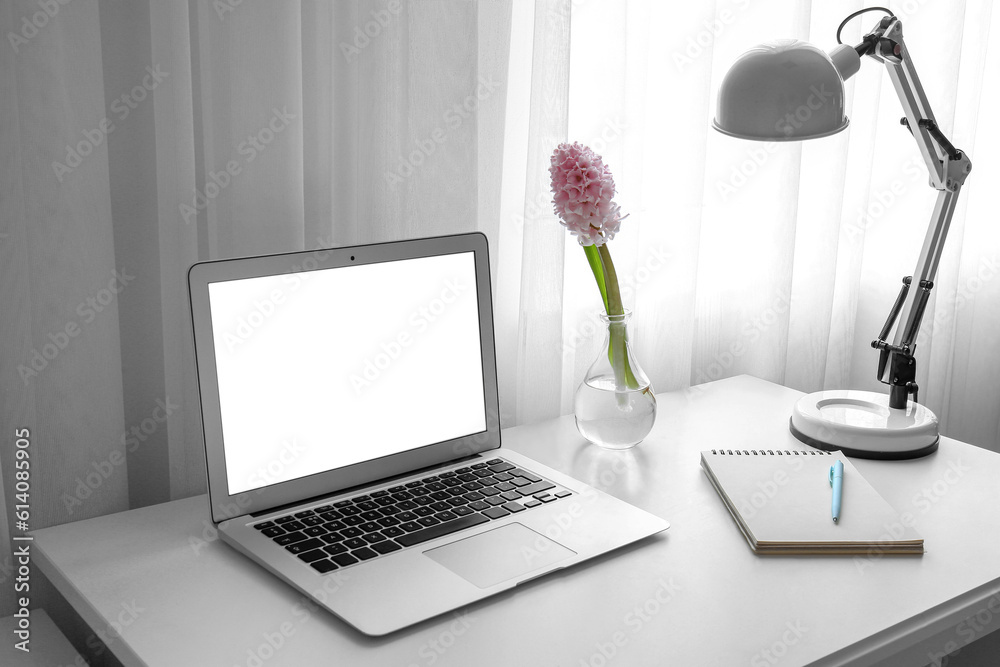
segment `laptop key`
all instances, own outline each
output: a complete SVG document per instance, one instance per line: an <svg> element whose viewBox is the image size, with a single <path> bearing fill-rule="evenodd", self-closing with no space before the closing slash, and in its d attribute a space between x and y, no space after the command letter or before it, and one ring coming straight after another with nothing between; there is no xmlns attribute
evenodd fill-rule
<svg viewBox="0 0 1000 667"><path fill-rule="evenodd" d="M276 526L275 522L271 521L268 521L256 524L253 527L258 530L262 531L266 529L271 528Z"/></svg>
<svg viewBox="0 0 1000 667"><path fill-rule="evenodd" d="M534 495L538 493L555 487L554 483L542 480L526 486L522 486L518 489L521 494L525 496Z"/></svg>
<svg viewBox="0 0 1000 667"><path fill-rule="evenodd" d="M400 527L401 529L408 532L412 532L423 529L421 525L413 521L412 521L401 524Z"/></svg>
<svg viewBox="0 0 1000 667"><path fill-rule="evenodd" d="M492 506L497 506L501 505L506 501L503 497L498 495L499 496L495 496L487 498L485 502Z"/></svg>
<svg viewBox="0 0 1000 667"><path fill-rule="evenodd" d="M450 511L443 511L433 516L441 522L445 522L453 520L457 518L457 515Z"/></svg>
<svg viewBox="0 0 1000 667"><path fill-rule="evenodd" d="M352 538L342 542L350 549L355 549L363 547L367 544L363 539L359 538Z"/></svg>
<svg viewBox="0 0 1000 667"><path fill-rule="evenodd" d="M470 507L464 506L456 507L453 511L456 515L461 516L465 516L474 512Z"/></svg>
<svg viewBox="0 0 1000 667"><path fill-rule="evenodd" d="M369 522L374 521L384 516L383 514L377 511L365 511L360 515L362 519Z"/></svg>
<svg viewBox="0 0 1000 667"><path fill-rule="evenodd" d="M330 555L335 555L348 552L348 548L344 544L338 543L339 544L330 545L322 548Z"/></svg>
<svg viewBox="0 0 1000 667"><path fill-rule="evenodd" d="M338 543L344 539L339 533L328 533L328 534L320 536L320 539L324 542L328 544L333 544Z"/></svg>
<svg viewBox="0 0 1000 667"><path fill-rule="evenodd" d="M311 526L302 531L305 534L312 537L317 537L322 535L328 532L324 527L320 526Z"/></svg>
<svg viewBox="0 0 1000 667"><path fill-rule="evenodd" d="M331 557L331 560L338 564L338 565L342 567L354 564L360 561L349 553L341 553Z"/></svg>
<svg viewBox="0 0 1000 667"><path fill-rule="evenodd" d="M276 537L285 533L284 529L274 526L276 527L267 528L261 531L264 536L272 538Z"/></svg>
<svg viewBox="0 0 1000 667"><path fill-rule="evenodd" d="M353 516L360 514L362 510L352 505L340 508L339 511L342 515L346 517Z"/></svg>
<svg viewBox="0 0 1000 667"><path fill-rule="evenodd" d="M407 511L412 510L419 506L418 504L412 501L408 500L409 501L404 501L400 502L396 505L400 510Z"/></svg>
<svg viewBox="0 0 1000 667"><path fill-rule="evenodd" d="M363 531L356 527L349 527L338 531L345 538L349 538L358 537L362 535Z"/></svg>
<svg viewBox="0 0 1000 667"><path fill-rule="evenodd" d="M419 506L425 506L430 504L434 502L434 499L429 495L422 496L418 497L413 501Z"/></svg>
<svg viewBox="0 0 1000 667"><path fill-rule="evenodd" d="M314 561L321 559L325 559L327 555L322 549L318 548L313 550L304 552L298 554L298 558L308 563Z"/></svg>
<svg viewBox="0 0 1000 667"><path fill-rule="evenodd" d="M505 462L497 462L499 463L489 465L489 470L493 473L503 473L507 471L515 468L515 466Z"/></svg>
<svg viewBox="0 0 1000 667"><path fill-rule="evenodd" d="M502 492L492 487L486 487L479 492L485 496L492 496L497 495Z"/></svg>
<svg viewBox="0 0 1000 667"><path fill-rule="evenodd" d="M295 520L282 524L282 526L285 530L292 531L296 531L304 529L306 526L299 521Z"/></svg>
<svg viewBox="0 0 1000 667"><path fill-rule="evenodd" d="M313 538L291 544L285 547L288 551L294 554L300 554L324 546L324 543L320 540L316 538Z"/></svg>
<svg viewBox="0 0 1000 667"><path fill-rule="evenodd" d="M516 491L506 491L502 493L501 492L500 496L505 499L509 501L516 501L521 499L521 494Z"/></svg>
<svg viewBox="0 0 1000 667"><path fill-rule="evenodd" d="M423 483L420 481L416 481L405 484L407 485L404 486L409 489L418 488L416 487L422 486Z"/></svg>
<svg viewBox="0 0 1000 667"><path fill-rule="evenodd" d="M379 507L379 505L369 499L368 501L356 502L356 507L357 507L364 512L377 510Z"/></svg>
<svg viewBox="0 0 1000 667"><path fill-rule="evenodd" d="M398 486L390 487L388 490L389 493L396 493L404 491L405 487L402 485L396 485Z"/></svg>
<svg viewBox="0 0 1000 667"><path fill-rule="evenodd" d="M486 464L491 466L494 465L503 463L505 462L501 459L495 458L497 459L492 459L487 461Z"/></svg>
<svg viewBox="0 0 1000 667"><path fill-rule="evenodd" d="M359 504L363 502L370 501L371 497L368 495L361 495L353 498L354 504Z"/></svg>
<svg viewBox="0 0 1000 667"><path fill-rule="evenodd" d="M367 522L357 527L362 531L368 533L379 530L383 526L381 526L375 522Z"/></svg>
<svg viewBox="0 0 1000 667"><path fill-rule="evenodd" d="M429 516L425 516L427 517L422 517L418 519L418 523L426 527L434 526L440 523L437 519Z"/></svg>
<svg viewBox="0 0 1000 667"><path fill-rule="evenodd" d="M333 520L328 522L322 525L329 531L340 530L348 527L341 521L337 520Z"/></svg>
<svg viewBox="0 0 1000 667"><path fill-rule="evenodd" d="M391 527L384 529L380 532L387 537L392 538L405 534L405 531L397 527Z"/></svg>
<svg viewBox="0 0 1000 667"><path fill-rule="evenodd" d="M489 509L484 511L482 514L492 519L499 519L509 515L512 513L499 506L497 507L493 507Z"/></svg>
<svg viewBox="0 0 1000 667"><path fill-rule="evenodd" d="M477 481L478 477L477 477L471 473L467 473L458 475L459 479L464 482L469 482L469 483Z"/></svg>
<svg viewBox="0 0 1000 667"><path fill-rule="evenodd" d="M504 492L511 491L517 488L513 485L506 482L500 482L493 487L499 490L499 491Z"/></svg>
<svg viewBox="0 0 1000 667"><path fill-rule="evenodd" d="M474 471L474 475L479 478L483 478L492 476L492 472L487 469L482 469ZM465 480L468 481L470 480Z"/></svg>
<svg viewBox="0 0 1000 667"><path fill-rule="evenodd" d="M471 502L468 506L473 509L477 511L481 511L489 509L490 505L484 502L480 501L474 501L476 502Z"/></svg>
<svg viewBox="0 0 1000 667"><path fill-rule="evenodd" d="M392 498L400 502L412 499L414 495L404 490L392 494Z"/></svg>
<svg viewBox="0 0 1000 667"><path fill-rule="evenodd" d="M470 473L471 471L471 467L463 467L456 469L454 472L459 475L466 473Z"/></svg>
<svg viewBox="0 0 1000 667"><path fill-rule="evenodd" d="M300 518L309 517L307 516L312 516L316 513L312 510L306 510L304 511L298 512L293 516Z"/></svg>
<svg viewBox="0 0 1000 667"><path fill-rule="evenodd" d="M381 554L385 554L402 549L402 547L394 542L390 541L386 541L373 544L371 548Z"/></svg>
<svg viewBox="0 0 1000 667"><path fill-rule="evenodd" d="M432 515L435 511L429 507L417 507L413 513L418 517L424 517Z"/></svg>
<svg viewBox="0 0 1000 667"><path fill-rule="evenodd" d="M475 470L477 470L482 469L487 467L487 463L483 462L478 462L480 463L473 464L471 467Z"/></svg>
<svg viewBox="0 0 1000 667"><path fill-rule="evenodd" d="M456 474L454 471L450 471L442 473L439 476L442 480L452 478L454 478Z"/></svg>
<svg viewBox="0 0 1000 667"><path fill-rule="evenodd" d="M388 516L399 513L401 511L398 507L394 506L387 506L380 509L381 515Z"/></svg>
<svg viewBox="0 0 1000 667"><path fill-rule="evenodd" d="M308 539L308 537L301 532L292 532L273 538L274 542L279 545L284 546Z"/></svg>
<svg viewBox="0 0 1000 667"><path fill-rule="evenodd" d="M362 539L363 539L369 544L382 541L388 539L386 536L377 532L364 535Z"/></svg>
<svg viewBox="0 0 1000 667"><path fill-rule="evenodd" d="M536 495L535 498L542 501L543 503L547 503L555 501L556 499L555 497L547 494L540 495Z"/></svg>
<svg viewBox="0 0 1000 667"><path fill-rule="evenodd" d="M502 472L500 473L496 473L492 476L496 479L501 482L505 482L510 480L515 477L506 472Z"/></svg>
<svg viewBox="0 0 1000 667"><path fill-rule="evenodd" d="M464 498L470 502L481 501L486 497L480 493L472 491L462 496Z"/></svg>
<svg viewBox="0 0 1000 667"><path fill-rule="evenodd" d="M521 487L526 486L531 484L531 482L521 477L512 477L508 482L512 484L517 487Z"/></svg>
<svg viewBox="0 0 1000 667"><path fill-rule="evenodd" d="M557 492L556 491L555 495L557 498L561 498L566 497L572 495L572 492L568 490L562 490Z"/></svg>
<svg viewBox="0 0 1000 667"><path fill-rule="evenodd" d="M389 491L387 490L381 490L371 494L373 498L376 498L385 497L389 495Z"/></svg>
<svg viewBox="0 0 1000 667"><path fill-rule="evenodd" d="M512 513L520 512L525 510L526 508L522 505L520 503L511 501L511 502L504 503L501 507Z"/></svg>
<svg viewBox="0 0 1000 667"><path fill-rule="evenodd" d="M275 523L280 525L295 520L295 516L286 516L275 519Z"/></svg>
<svg viewBox="0 0 1000 667"><path fill-rule="evenodd" d="M376 504L383 508L395 504L396 500L390 496L385 497L381 497L375 499Z"/></svg>
<svg viewBox="0 0 1000 667"><path fill-rule="evenodd" d="M320 573L324 574L333 570L338 569L338 565L329 559L322 560L318 560L310 563L310 566Z"/></svg>
<svg viewBox="0 0 1000 667"><path fill-rule="evenodd" d="M447 502L454 507L457 507L465 504L470 501L461 496L457 496L449 499Z"/></svg>
<svg viewBox="0 0 1000 667"><path fill-rule="evenodd" d="M376 522L382 526L387 527L395 526L401 523L399 519L389 516L391 517L384 517L380 519Z"/></svg>
<svg viewBox="0 0 1000 667"><path fill-rule="evenodd" d="M366 522L361 516L348 516L343 519L344 524L348 526L356 526Z"/></svg>
<svg viewBox="0 0 1000 667"><path fill-rule="evenodd" d="M488 519L480 514L471 514L452 521L440 524L398 537L396 541L402 545L407 547L424 542L468 528L488 522Z"/></svg>
<svg viewBox="0 0 1000 667"><path fill-rule="evenodd" d="M318 514L320 514L334 510L333 509L333 505L325 505L314 508L314 511Z"/></svg>
<svg viewBox="0 0 1000 667"><path fill-rule="evenodd" d="M474 492L484 488L484 485L477 481L475 482L471 482L463 484L462 487L463 488L470 492Z"/></svg>
<svg viewBox="0 0 1000 667"><path fill-rule="evenodd" d="M524 502L524 506L528 508L533 508L538 506L542 504L541 501L535 500L533 499L526 502Z"/></svg>
<svg viewBox="0 0 1000 667"><path fill-rule="evenodd" d="M450 487L455 486L462 484L462 480L457 477L452 477L444 480L443 483L446 487Z"/></svg>
<svg viewBox="0 0 1000 667"><path fill-rule="evenodd" d="M393 517L401 522L416 521L417 515L413 512L406 511L398 514Z"/></svg>
<svg viewBox="0 0 1000 667"><path fill-rule="evenodd" d="M350 506L353 502L350 500L343 500L335 503L333 505L334 508L342 508Z"/></svg>
<svg viewBox="0 0 1000 667"><path fill-rule="evenodd" d="M429 506L433 511L438 512L449 510L451 506L446 503L438 501L438 502L433 503Z"/></svg>
<svg viewBox="0 0 1000 667"><path fill-rule="evenodd" d="M324 519L316 515L301 518L301 522L306 526L315 526L324 523Z"/></svg>
<svg viewBox="0 0 1000 667"><path fill-rule="evenodd" d="M367 547L362 547L364 548L357 549L351 552L351 556L352 555L361 560L367 560L375 557L379 554Z"/></svg>
<svg viewBox="0 0 1000 667"><path fill-rule="evenodd" d="M510 471L512 475L513 474L527 479L532 482L539 482L543 479L533 473L517 468L516 468Z"/></svg>

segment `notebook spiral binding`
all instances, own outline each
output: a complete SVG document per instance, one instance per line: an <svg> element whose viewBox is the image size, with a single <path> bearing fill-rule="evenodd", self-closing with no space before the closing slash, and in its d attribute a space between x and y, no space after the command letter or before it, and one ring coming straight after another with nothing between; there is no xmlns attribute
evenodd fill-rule
<svg viewBox="0 0 1000 667"><path fill-rule="evenodd" d="M818 450L729 450L720 450L712 449L710 453L720 455L744 455L748 456L769 455L789 455L832 455L833 452Z"/></svg>

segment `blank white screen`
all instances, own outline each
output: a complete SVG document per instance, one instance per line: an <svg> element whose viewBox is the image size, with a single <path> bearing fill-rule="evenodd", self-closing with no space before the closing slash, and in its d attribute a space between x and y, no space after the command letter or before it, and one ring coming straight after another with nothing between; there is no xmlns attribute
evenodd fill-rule
<svg viewBox="0 0 1000 667"><path fill-rule="evenodd" d="M209 290L229 494L234 494L484 431L486 427L474 252L463 253L212 283Z"/></svg>

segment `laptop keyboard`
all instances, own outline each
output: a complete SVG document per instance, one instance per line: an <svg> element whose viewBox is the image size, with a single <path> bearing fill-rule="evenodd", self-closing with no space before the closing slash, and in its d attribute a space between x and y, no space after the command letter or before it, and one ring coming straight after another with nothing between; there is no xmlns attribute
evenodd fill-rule
<svg viewBox="0 0 1000 667"><path fill-rule="evenodd" d="M254 524L255 528L322 574L378 557L437 538L526 511L571 495L570 491L498 457L410 482Z"/></svg>

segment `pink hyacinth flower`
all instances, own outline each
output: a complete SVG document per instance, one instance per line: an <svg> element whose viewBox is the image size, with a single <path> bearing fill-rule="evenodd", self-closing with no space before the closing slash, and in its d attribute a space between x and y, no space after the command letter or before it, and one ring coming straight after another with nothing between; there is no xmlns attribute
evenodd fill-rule
<svg viewBox="0 0 1000 667"><path fill-rule="evenodd" d="M577 237L580 244L601 246L614 238L619 229L622 218L619 206L612 200L615 194L615 184L610 170L603 162L602 158L587 146L575 142L571 144L562 143L555 150L551 158L550 170L554 209L561 224Z"/></svg>

